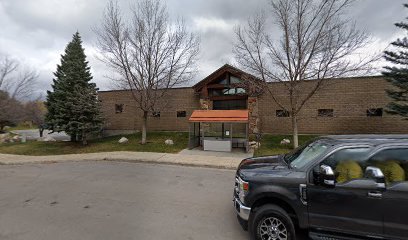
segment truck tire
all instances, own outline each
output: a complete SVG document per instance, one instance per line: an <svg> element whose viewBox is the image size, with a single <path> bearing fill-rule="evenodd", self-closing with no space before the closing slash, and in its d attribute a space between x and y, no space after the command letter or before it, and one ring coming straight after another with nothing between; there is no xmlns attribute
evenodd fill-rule
<svg viewBox="0 0 408 240"><path fill-rule="evenodd" d="M256 210L253 215L249 220L249 232L251 240L267 240L271 239L275 240L296 240L295 230L294 225L291 219L288 215L285 210L276 205L269 204L261 207Z"/></svg>

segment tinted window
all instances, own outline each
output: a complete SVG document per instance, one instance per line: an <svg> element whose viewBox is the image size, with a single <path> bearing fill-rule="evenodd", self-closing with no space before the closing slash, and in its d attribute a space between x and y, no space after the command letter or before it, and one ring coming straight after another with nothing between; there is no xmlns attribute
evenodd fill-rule
<svg viewBox="0 0 408 240"><path fill-rule="evenodd" d="M291 114L287 111L283 110L276 110L276 117L289 117L290 115Z"/></svg>
<svg viewBox="0 0 408 240"><path fill-rule="evenodd" d="M177 111L177 116L178 118L185 117L186 117L186 111Z"/></svg>
<svg viewBox="0 0 408 240"><path fill-rule="evenodd" d="M115 113L122 113L123 111L123 109L124 105L122 104L115 104Z"/></svg>
<svg viewBox="0 0 408 240"><path fill-rule="evenodd" d="M383 109L381 108L370 108L372 109L367 109L367 116L372 117L381 117L383 114Z"/></svg>
<svg viewBox="0 0 408 240"><path fill-rule="evenodd" d="M332 109L318 109L318 116L321 117L333 117L334 115L334 110Z"/></svg>
<svg viewBox="0 0 408 240"><path fill-rule="evenodd" d="M225 100L213 101L213 110L226 110L243 109L247 109L247 101L246 99L242 99L240 100Z"/></svg>
<svg viewBox="0 0 408 240"><path fill-rule="evenodd" d="M336 181L339 183L343 183L355 179L359 179L363 178L365 169L367 164L366 164L369 152L370 152L370 148L349 148L345 149L342 149L332 154L323 161L322 164L330 166L334 171L336 176Z"/></svg>
<svg viewBox="0 0 408 240"><path fill-rule="evenodd" d="M156 118L160 118L160 112L158 111L156 111L152 113L152 116Z"/></svg>
<svg viewBox="0 0 408 240"><path fill-rule="evenodd" d="M408 148L401 148L397 149L390 149L384 150L374 155L369 161L369 165L372 166L377 167L381 169L385 177L387 183L392 183L396 182L407 181L408 169Z"/></svg>

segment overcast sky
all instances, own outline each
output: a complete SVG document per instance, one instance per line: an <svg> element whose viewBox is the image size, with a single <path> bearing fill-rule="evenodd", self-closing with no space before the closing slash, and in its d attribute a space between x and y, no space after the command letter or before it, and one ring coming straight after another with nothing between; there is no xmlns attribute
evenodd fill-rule
<svg viewBox="0 0 408 240"><path fill-rule="evenodd" d="M54 72L67 43L71 40L73 33L78 30L82 36L87 56L91 66L95 82L101 90L109 90L111 85L105 76L108 70L103 64L95 58L97 52L95 47L96 39L91 27L97 26L108 0L0 0L0 53L6 54L38 70L40 74L38 88L39 93L50 88ZM260 9L267 9L269 0L165 0L170 14L173 18L180 16L184 18L191 29L199 34L201 38L201 51L199 65L199 72L191 84L198 81L226 63L233 63L232 46L234 39L233 29L235 25L245 24L247 18L255 13ZM372 36L374 43L366 49L371 52L381 51L402 34L393 24L404 20L408 15L407 9L403 8L402 3L408 3L408 0L357 0L353 7L348 14L357 21L358 27L363 29ZM131 4L132 0L119 0L120 5L124 7L123 12Z"/></svg>

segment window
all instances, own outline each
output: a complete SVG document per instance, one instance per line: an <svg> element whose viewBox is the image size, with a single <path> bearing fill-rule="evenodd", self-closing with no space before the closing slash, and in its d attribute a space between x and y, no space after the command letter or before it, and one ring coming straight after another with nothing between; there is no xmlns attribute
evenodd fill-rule
<svg viewBox="0 0 408 240"><path fill-rule="evenodd" d="M372 109L367 109L367 116L370 117L379 117L383 116L383 108L370 108Z"/></svg>
<svg viewBox="0 0 408 240"><path fill-rule="evenodd" d="M223 91L223 95L235 95L236 93L235 89L234 88L230 88L228 89L224 89Z"/></svg>
<svg viewBox="0 0 408 240"><path fill-rule="evenodd" d="M177 118L182 118L186 117L186 111L177 111Z"/></svg>
<svg viewBox="0 0 408 240"><path fill-rule="evenodd" d="M236 94L245 94L246 92L247 91L243 88L236 88Z"/></svg>
<svg viewBox="0 0 408 240"><path fill-rule="evenodd" d="M285 161L291 166L289 167L297 168L301 168L305 166L311 161L321 156L328 150L330 146L327 144L323 142L319 141L314 141L296 149L291 153L285 155Z"/></svg>
<svg viewBox="0 0 408 240"><path fill-rule="evenodd" d="M243 88L226 88L222 89L211 89L209 92L210 96L226 96L237 95L241 95L246 94L246 90Z"/></svg>
<svg viewBox="0 0 408 240"><path fill-rule="evenodd" d="M213 101L213 110L226 110L243 109L247 109L247 100L245 99L241 99L239 100L221 100Z"/></svg>
<svg viewBox="0 0 408 240"><path fill-rule="evenodd" d="M241 79L234 76L230 76L228 79L228 76L225 76L225 78L221 78L217 83L219 84L226 85L237 84L241 83Z"/></svg>
<svg viewBox="0 0 408 240"><path fill-rule="evenodd" d="M230 76L230 84L237 84L241 82L242 81L238 78L233 76Z"/></svg>
<svg viewBox="0 0 408 240"><path fill-rule="evenodd" d="M160 118L160 111L154 111L152 114L152 116L156 118Z"/></svg>
<svg viewBox="0 0 408 240"><path fill-rule="evenodd" d="M335 171L336 179L337 183L344 183L355 179L359 179L363 178L365 169L367 166L367 161L368 153L370 152L370 148L348 148L346 149L342 149L334 153L325 159L322 164L330 166Z"/></svg>
<svg viewBox="0 0 408 240"><path fill-rule="evenodd" d="M334 115L334 110L332 109L318 109L318 117L333 117Z"/></svg>
<svg viewBox="0 0 408 240"><path fill-rule="evenodd" d="M375 167L377 167L381 169L385 177L386 183L389 184L408 180L407 171L408 173L408 148L398 148L394 149L389 149L381 151L373 156L369 161L368 165Z"/></svg>
<svg viewBox="0 0 408 240"><path fill-rule="evenodd" d="M219 84L228 85L228 81L226 78L221 80L217 83Z"/></svg>
<svg viewBox="0 0 408 240"><path fill-rule="evenodd" d="M121 113L123 112L124 104L115 104L115 112L116 114Z"/></svg>
<svg viewBox="0 0 408 240"><path fill-rule="evenodd" d="M284 110L276 110L276 117L289 117L290 115L290 113L288 111Z"/></svg>

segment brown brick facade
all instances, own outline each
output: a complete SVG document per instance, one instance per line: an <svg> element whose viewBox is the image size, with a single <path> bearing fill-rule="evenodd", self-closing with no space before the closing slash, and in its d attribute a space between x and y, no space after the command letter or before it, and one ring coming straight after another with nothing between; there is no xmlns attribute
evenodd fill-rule
<svg viewBox="0 0 408 240"><path fill-rule="evenodd" d="M199 100L192 88L177 88L175 89L170 89L167 93L160 101L159 107L155 111L160 112L160 117L153 117L152 113L149 114L148 125L148 131L188 131L188 119L194 110L199 109ZM102 110L105 121L105 130L141 130L142 112L137 107L130 91L108 91L99 93L99 98L102 102ZM123 113L115 113L115 104L124 104ZM186 111L186 117L177 117L177 111Z"/></svg>
<svg viewBox="0 0 408 240"><path fill-rule="evenodd" d="M299 133L310 134L346 134L369 133L408 133L408 122L397 116L392 116L384 112L382 117L367 117L367 109L376 108L384 108L390 100L384 90L390 87L388 83L380 77L367 77L330 80L330 84L313 96L304 107L299 117ZM192 88L169 89L166 96L161 99L160 113L160 117L155 118L150 115L148 122L148 131L188 131L188 119L193 110L205 108L203 105L211 107L211 102L200 103L200 99ZM99 97L102 102L102 109L106 121L105 130L141 130L141 113L138 109L129 91L108 91L99 93ZM252 124L256 124L255 128L262 133L291 134L291 121L289 117L276 117L276 110L280 109L266 92L258 98L248 97L248 107L253 114L250 118ZM277 98L283 101L288 98L283 94L282 84L272 82L271 88ZM333 109L333 117L318 117L318 109ZM115 113L115 104L124 104L123 113ZM186 117L177 117L177 111L186 111ZM305 83L304 88L309 88L313 82Z"/></svg>

